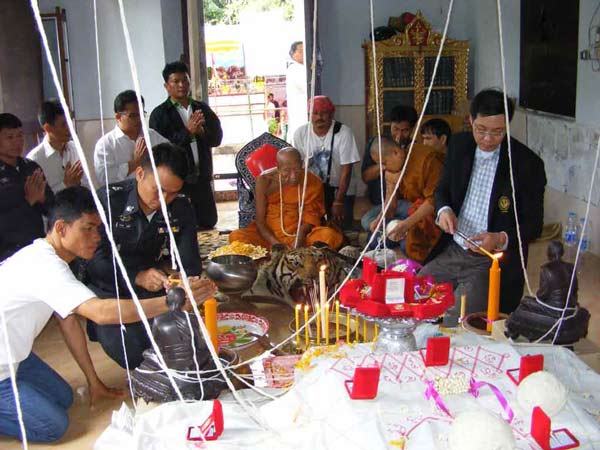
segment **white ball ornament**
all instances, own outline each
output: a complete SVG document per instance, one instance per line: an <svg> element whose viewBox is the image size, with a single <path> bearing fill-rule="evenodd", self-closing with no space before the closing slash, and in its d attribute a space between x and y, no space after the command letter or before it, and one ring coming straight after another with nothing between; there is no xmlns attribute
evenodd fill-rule
<svg viewBox="0 0 600 450"><path fill-rule="evenodd" d="M525 411L530 416L534 407L539 406L548 416L552 416L558 413L564 406L566 402L568 393L566 387L552 374L546 371L538 371L529 375L519 384L517 394L518 403Z"/></svg>
<svg viewBox="0 0 600 450"><path fill-rule="evenodd" d="M450 450L512 450L516 448L516 442L512 430L506 421L497 416L482 410L462 412L456 417L451 426L448 438L448 442Z"/></svg>

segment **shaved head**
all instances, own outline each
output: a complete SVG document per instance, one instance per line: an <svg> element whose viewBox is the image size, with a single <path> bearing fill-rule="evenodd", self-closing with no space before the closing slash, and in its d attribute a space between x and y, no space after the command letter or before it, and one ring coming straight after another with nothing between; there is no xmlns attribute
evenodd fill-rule
<svg viewBox="0 0 600 450"><path fill-rule="evenodd" d="M302 163L302 155L296 148L289 146L291 147L285 147L278 151L277 156L277 162L278 166L288 163Z"/></svg>
<svg viewBox="0 0 600 450"><path fill-rule="evenodd" d="M302 172L302 154L296 149L292 147L285 147L277 152L277 167L282 185L290 185L294 186L299 184Z"/></svg>
<svg viewBox="0 0 600 450"><path fill-rule="evenodd" d="M391 172L399 172L404 164L406 156L405 152L393 139L383 136L381 138L381 156L387 170ZM375 139L372 144L370 150L371 156L375 162L379 162L379 143L377 139Z"/></svg>

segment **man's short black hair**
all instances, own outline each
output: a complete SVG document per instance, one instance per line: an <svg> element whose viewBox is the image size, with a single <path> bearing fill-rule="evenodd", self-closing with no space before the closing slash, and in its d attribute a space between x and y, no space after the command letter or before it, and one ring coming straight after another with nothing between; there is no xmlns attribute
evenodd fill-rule
<svg viewBox="0 0 600 450"><path fill-rule="evenodd" d="M74 186L63 189L54 196L54 200L49 209L47 217L48 221L48 231L52 229L57 220L62 220L68 223L72 223L86 213L90 214L97 213L97 209L92 194L88 188L81 186Z"/></svg>
<svg viewBox="0 0 600 450"><path fill-rule="evenodd" d="M185 181L189 171L189 167L187 155L184 149L172 143L161 143L153 147L152 150L155 162L157 168L163 166L167 167L176 176ZM149 154L146 151L140 163L141 167L146 171L152 172L152 167Z"/></svg>
<svg viewBox="0 0 600 450"><path fill-rule="evenodd" d="M422 125L421 130L421 134L428 133L435 134L439 139L442 136L446 136L446 145L448 144L452 133L451 129L449 125L445 120L439 118L435 118L429 120Z"/></svg>
<svg viewBox="0 0 600 450"><path fill-rule="evenodd" d="M390 121L398 123L406 121L410 124L411 128L414 127L417 121L417 113L415 109L411 106L403 105L396 105L392 110L390 114Z"/></svg>
<svg viewBox="0 0 600 450"><path fill-rule="evenodd" d="M5 129L16 129L22 127L22 123L20 119L16 116L10 113L0 113L0 130Z"/></svg>
<svg viewBox="0 0 600 450"><path fill-rule="evenodd" d="M289 55L292 56L292 54L296 52L298 46L303 44L303 41L296 41L292 43L290 48Z"/></svg>
<svg viewBox="0 0 600 450"><path fill-rule="evenodd" d="M59 116L64 116L64 111L62 105L56 100L49 100L42 102L38 114L38 122L42 128L45 124L54 125L56 121Z"/></svg>
<svg viewBox="0 0 600 450"><path fill-rule="evenodd" d="M162 75L165 82L167 82L171 74L176 73L184 73L189 75L189 71L188 67L186 63L182 61L171 62L166 64L162 72Z"/></svg>
<svg viewBox="0 0 600 450"><path fill-rule="evenodd" d="M137 98L135 90L126 90L116 95L114 102L114 112L117 113L125 111L127 105L134 102L137 106ZM143 95L141 99L144 106L144 100Z"/></svg>
<svg viewBox="0 0 600 450"><path fill-rule="evenodd" d="M478 115L484 116L491 116L505 114L504 101L504 95L502 91L497 89L484 89L477 94L472 100L470 108L471 118L476 119ZM512 118L514 113L514 103L511 98L507 98L508 108L508 116L509 122Z"/></svg>

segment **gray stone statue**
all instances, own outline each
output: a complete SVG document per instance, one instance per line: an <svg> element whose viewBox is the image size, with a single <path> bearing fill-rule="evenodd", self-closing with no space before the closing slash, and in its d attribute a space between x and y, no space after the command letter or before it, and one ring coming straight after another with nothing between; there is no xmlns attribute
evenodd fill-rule
<svg viewBox="0 0 600 450"><path fill-rule="evenodd" d="M184 399L215 399L226 385L221 378L206 380L210 377L217 378L218 373L214 372L208 375L201 375L202 383L199 382L196 373L196 363L194 359L194 346L197 364L201 371L208 370L214 370L215 366L208 349L199 329L198 319L193 315L182 310L185 300L185 291L179 287L174 287L168 290L166 299L169 311L155 318L152 327L152 333L168 368L178 372L175 381ZM161 368L154 350L150 348L144 352L144 362L133 372L132 379L133 389L136 396L144 399L148 402L167 402L179 399L167 375ZM188 316L192 325L191 331L188 321Z"/></svg>
<svg viewBox="0 0 600 450"><path fill-rule="evenodd" d="M586 336L590 317L589 313L586 309L579 306L577 300L578 284L576 275L574 280L570 295L568 293L574 265L561 260L564 253L563 245L558 241L553 241L548 244L547 253L548 262L541 266L539 288L536 295L540 302L530 296L525 296L516 310L511 314L506 324L507 328L506 335L514 339L520 335L531 341L538 339L548 332L562 315L562 310L566 304L568 308L564 316L569 318L563 321L555 344L571 344ZM552 330L544 340L553 340L558 327Z"/></svg>

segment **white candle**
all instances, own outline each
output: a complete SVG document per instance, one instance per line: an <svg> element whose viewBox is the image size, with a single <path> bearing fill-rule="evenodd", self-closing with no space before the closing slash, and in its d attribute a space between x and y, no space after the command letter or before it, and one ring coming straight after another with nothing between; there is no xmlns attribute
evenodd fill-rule
<svg viewBox="0 0 600 450"><path fill-rule="evenodd" d="M327 297L326 274L326 270L327 266L323 264L320 268L319 275L320 300L320 314L319 316L321 321L321 325L323 330L325 329L325 319L324 315L325 309L325 304L327 301Z"/></svg>

